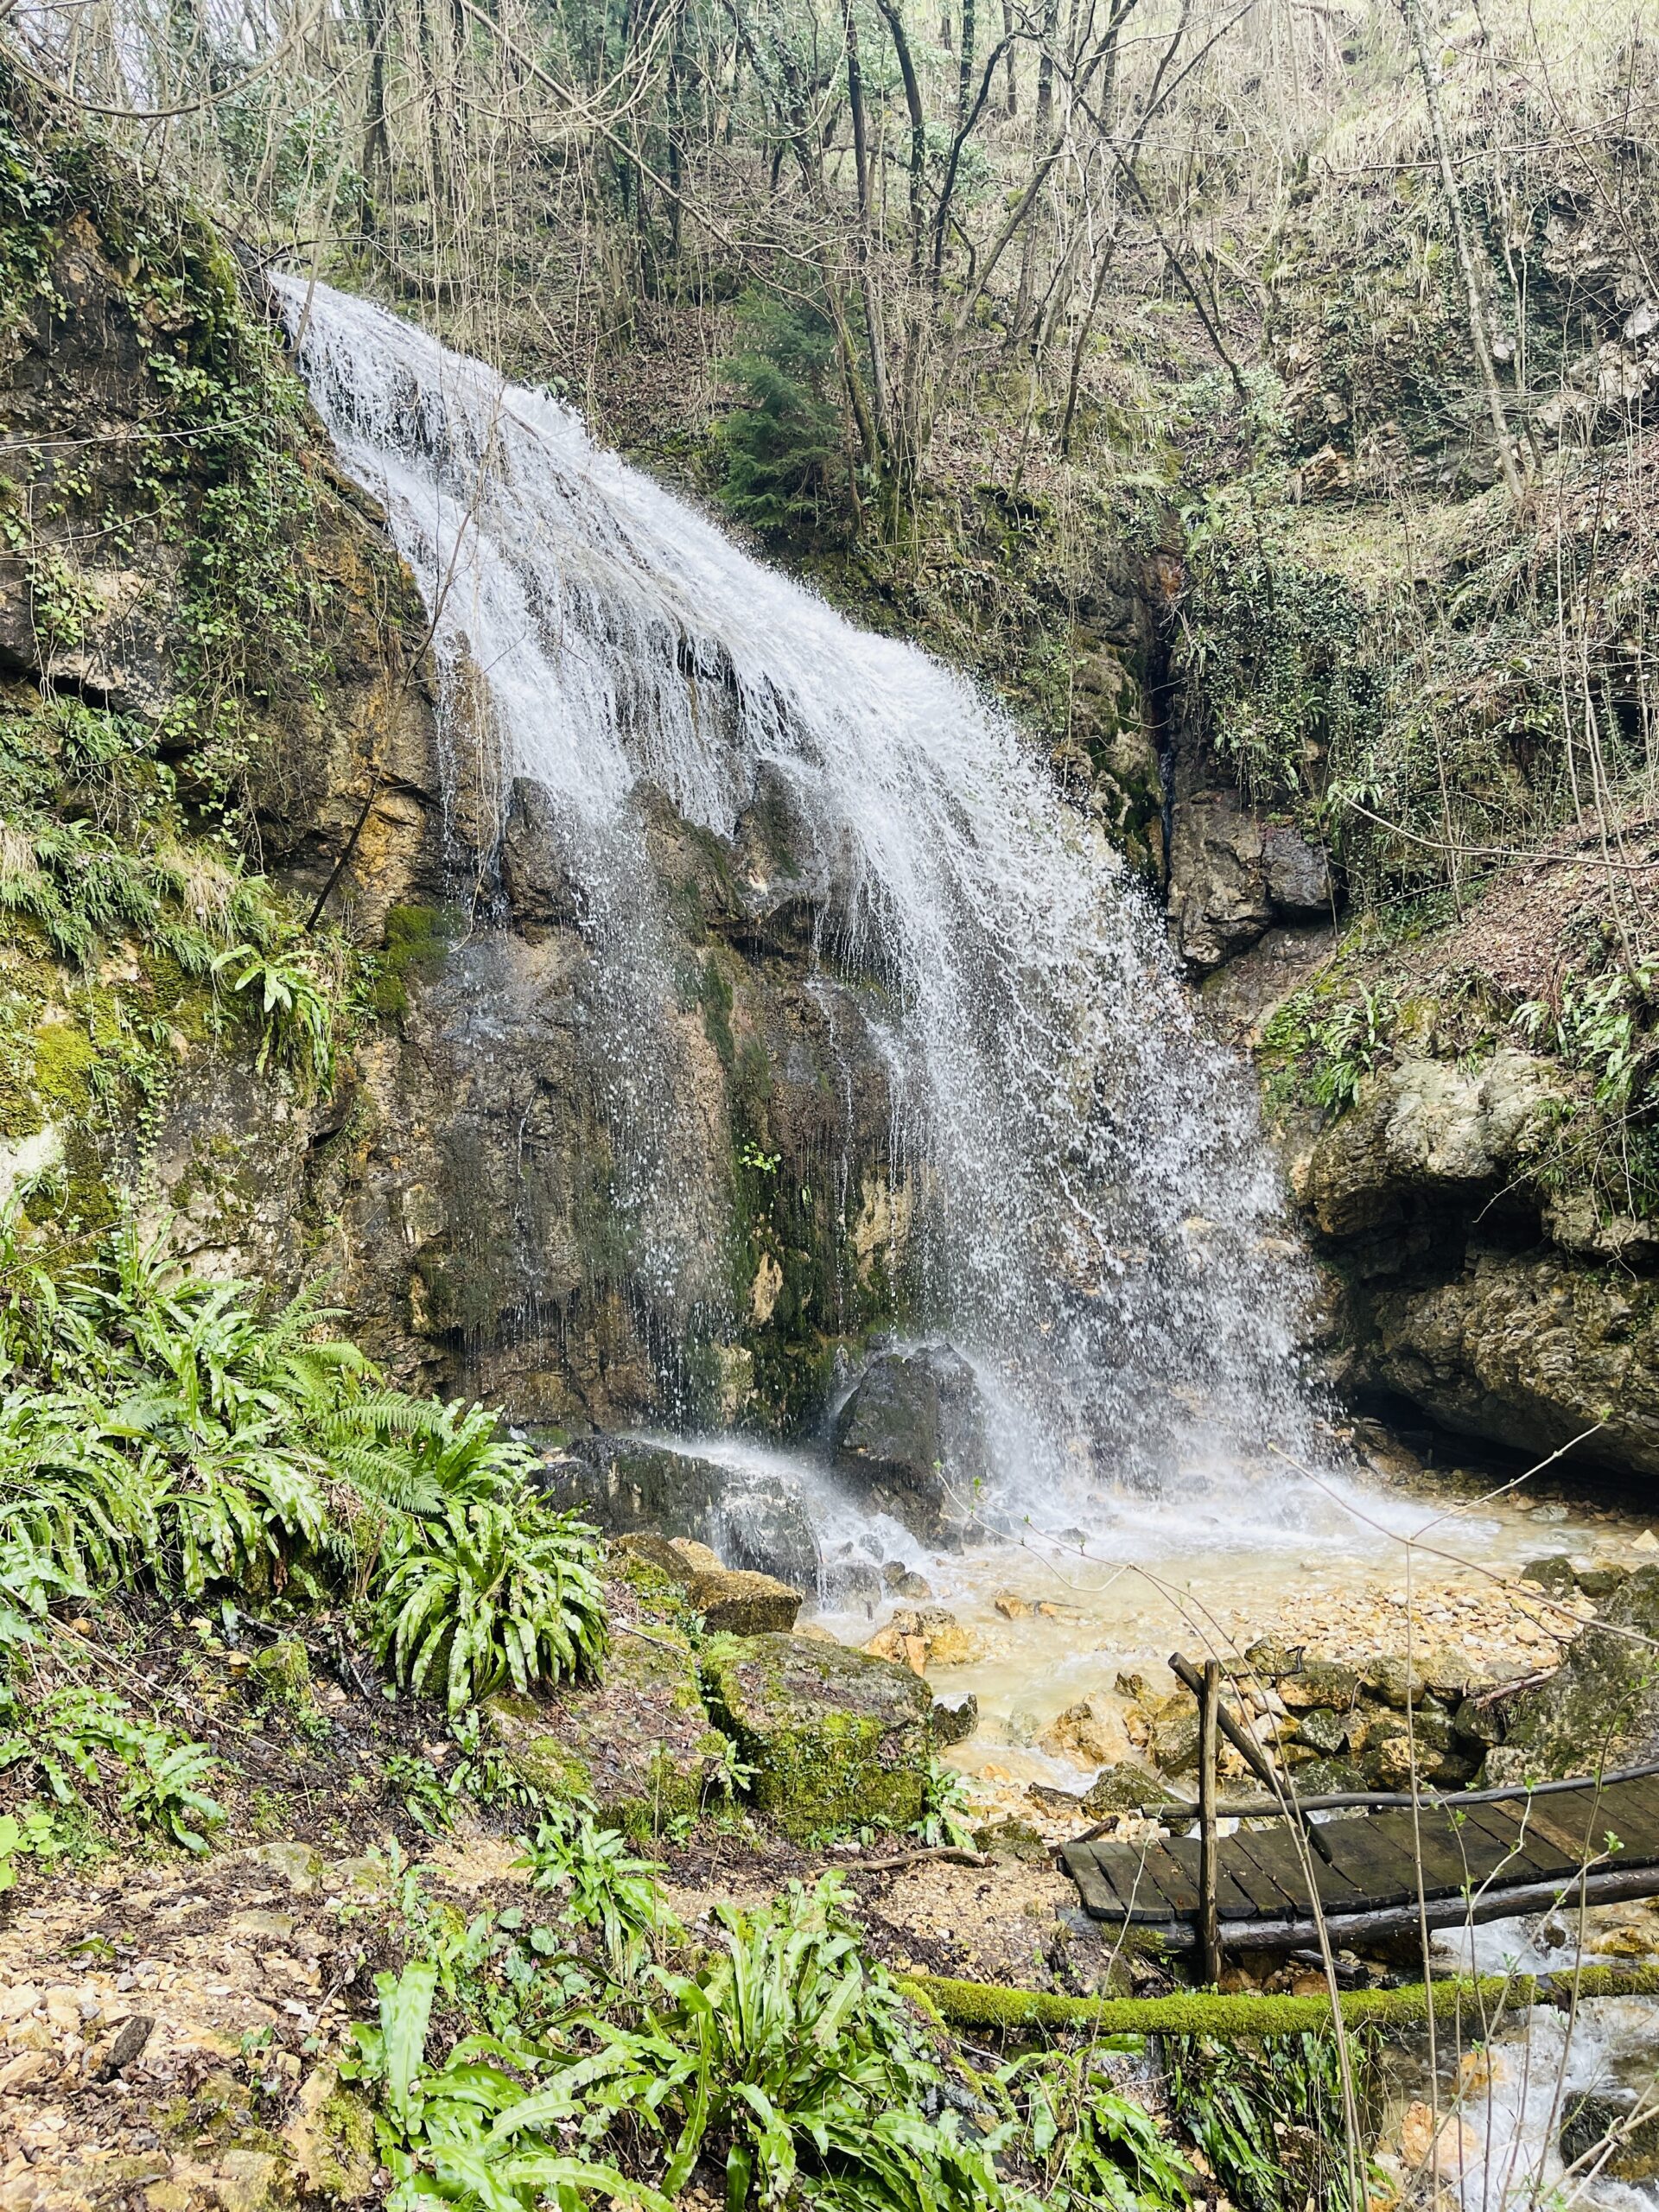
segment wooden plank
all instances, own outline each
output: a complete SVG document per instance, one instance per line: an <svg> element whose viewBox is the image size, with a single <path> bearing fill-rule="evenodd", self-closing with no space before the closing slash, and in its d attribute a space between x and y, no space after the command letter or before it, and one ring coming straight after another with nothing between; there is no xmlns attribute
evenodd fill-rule
<svg viewBox="0 0 1659 2212"><path fill-rule="evenodd" d="M1171 1859L1158 1843L1151 1840L1126 1847L1139 1858L1139 1895L1145 1899L1160 1901L1166 1917L1184 1918L1197 1911L1198 1890L1175 1861ZM1115 1879L1122 1888L1122 1875L1115 1872Z"/></svg>
<svg viewBox="0 0 1659 2212"><path fill-rule="evenodd" d="M1078 1890L1085 1910L1093 1918L1108 1921L1121 1920L1123 1916L1122 1906L1111 1885L1103 1878L1088 1846L1068 1846L1062 1853L1063 1864Z"/></svg>
<svg viewBox="0 0 1659 2212"><path fill-rule="evenodd" d="M1240 1834L1220 1840L1218 1875L1224 1870L1243 1894L1252 1899L1255 1918L1279 1916L1306 1910L1305 1898L1299 1902L1287 1896L1280 1880L1258 1864L1245 1846L1255 1840Z"/></svg>
<svg viewBox="0 0 1659 2212"><path fill-rule="evenodd" d="M1237 1853L1277 1887L1282 1901L1281 1910L1304 1917L1311 1911L1309 1886L1298 1844L1284 1829L1242 1832L1227 1840L1232 1853ZM1314 1855L1313 1860L1315 1890L1324 1904L1333 1899L1352 1900L1356 1895L1352 1885ZM1255 1885L1249 1876L1241 1872L1240 1878L1254 1892Z"/></svg>
<svg viewBox="0 0 1659 2212"><path fill-rule="evenodd" d="M1403 1861L1396 1847L1376 1833L1372 1820L1335 1821L1324 1824L1320 1831L1336 1867L1352 1885L1357 1896L1352 1910L1376 1910L1399 1904L1415 1895L1414 1873L1408 1861Z"/></svg>
<svg viewBox="0 0 1659 2212"><path fill-rule="evenodd" d="M1531 1826L1522 1827L1513 1808L1501 1806L1461 1808L1465 1830L1475 1827L1488 1835L1506 1855L1498 1868L1496 1878L1504 1884L1550 1878L1560 1868L1560 1852L1551 1840L1535 1834Z"/></svg>
<svg viewBox="0 0 1659 2212"><path fill-rule="evenodd" d="M1201 1892L1195 1873L1187 1870L1162 1842L1152 1842L1147 1847L1147 1866L1161 1891L1182 1916L1198 1915L1201 1904Z"/></svg>
<svg viewBox="0 0 1659 2212"><path fill-rule="evenodd" d="M1147 1862L1147 1854L1141 1845L1114 1844L1092 1846L1099 1870L1109 1882L1119 1900L1119 1915L1135 1923L1159 1923L1180 1916L1179 1909L1166 1897Z"/></svg>
<svg viewBox="0 0 1659 2212"><path fill-rule="evenodd" d="M1217 1910L1222 1919L1255 1917L1257 1908L1249 1892L1241 1886L1227 1861L1227 1845L1230 1839L1222 1840L1217 1871ZM1169 1838L1161 1847L1196 1884L1198 1878L1200 1848L1198 1838Z"/></svg>
<svg viewBox="0 0 1659 2212"><path fill-rule="evenodd" d="M1366 1819L1324 1823L1312 1864L1313 1885L1325 1916L1338 1933L1412 1915L1416 1910L1420 1855L1424 1895L1437 1926L1461 1916L1466 1890L1477 1891L1471 1916L1482 1919L1535 1906L1553 1890L1572 1896L1586 1855L1592 1861L1587 1882L1598 1892L1611 1881L1610 1895L1658 1893L1659 1841L1659 1780L1645 1775L1603 1785L1588 1777L1578 1787L1542 1793L1424 1801L1415 1819L1408 1808L1373 1812ZM1070 1845L1062 1858L1092 1916L1179 1930L1189 1943L1201 1895L1199 1839L1185 1837L1146 1845ZM1248 1943L1261 1944L1270 1927L1311 1923L1307 1875L1295 1837L1281 1825L1222 1839L1217 1855L1217 1910ZM1618 1836L1621 1849L1604 1859L1609 1831Z"/></svg>
<svg viewBox="0 0 1659 2212"><path fill-rule="evenodd" d="M1171 1917L1167 1903L1160 1891L1144 1882L1139 1852L1128 1847L1111 1844L1077 1847L1086 1854L1095 1880L1112 1899L1111 1917L1137 1924L1163 1924Z"/></svg>
<svg viewBox="0 0 1659 2212"><path fill-rule="evenodd" d="M1426 1804L1415 1826L1409 1812L1391 1813L1380 1817L1376 1825L1396 1847L1415 1895L1415 1859L1421 1856L1426 1894L1457 1896L1466 1885L1480 1886L1503 1866L1508 1847L1471 1824L1467 1815L1457 1817Z"/></svg>
<svg viewBox="0 0 1659 2212"><path fill-rule="evenodd" d="M1602 1830L1611 1827L1626 1847L1620 1856L1624 1861L1645 1864L1659 1863L1659 1783L1646 1782L1611 1785L1602 1793Z"/></svg>
<svg viewBox="0 0 1659 2212"><path fill-rule="evenodd" d="M1516 1808L1518 1825L1523 1823L1527 1837L1536 1840L1535 1849L1547 1855L1554 1872L1574 1872L1586 1859L1597 1855L1599 1837L1608 1823L1599 1816L1594 1798L1560 1797Z"/></svg>

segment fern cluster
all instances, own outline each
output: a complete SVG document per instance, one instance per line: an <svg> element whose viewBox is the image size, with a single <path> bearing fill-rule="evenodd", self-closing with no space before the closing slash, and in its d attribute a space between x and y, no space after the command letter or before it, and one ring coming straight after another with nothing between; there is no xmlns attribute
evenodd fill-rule
<svg viewBox="0 0 1659 2212"><path fill-rule="evenodd" d="M553 1925L527 1927L520 1908L461 1923L427 1904L414 1877L404 1886L412 1955L402 1973L378 1976L378 2020L355 2027L356 2056L341 2069L377 2094L379 2153L393 2177L392 2212L448 2206L497 2212L608 2202L667 2212L700 2183L730 2207L816 2207L843 2212L1173 2211L1194 2201L1191 2170L1144 2110L1120 2092L1099 2050L1041 2054L976 2071L941 2042L864 1945L834 1874L757 1910L719 1907L709 1941L696 1942L668 1910L651 1866L626 1856L620 1840L575 1816L541 1832L527 1854L536 1887L560 1896ZM477 2023L441 2060L428 2055L438 2015Z"/></svg>
<svg viewBox="0 0 1659 2212"><path fill-rule="evenodd" d="M593 1531L542 1506L531 1481L534 1456L505 1439L494 1412L390 1391L360 1350L331 1332L338 1315L307 1294L268 1313L245 1286L192 1276L173 1257L166 1231L149 1236L129 1217L93 1260L56 1271L31 1255L18 1201L0 1211L0 1648L27 1646L55 1605L147 1583L165 1595L358 1605L392 1676L416 1691L442 1690L453 1718L504 1681L523 1689L598 1670L607 1620ZM77 1766L46 1749L37 1726L31 1755L54 1788Z"/></svg>

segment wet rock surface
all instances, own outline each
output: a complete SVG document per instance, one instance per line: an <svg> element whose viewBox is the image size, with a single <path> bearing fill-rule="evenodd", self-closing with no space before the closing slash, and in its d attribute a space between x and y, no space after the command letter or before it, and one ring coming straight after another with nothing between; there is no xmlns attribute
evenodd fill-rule
<svg viewBox="0 0 1659 2212"><path fill-rule="evenodd" d="M834 1422L835 1465L844 1482L873 1510L890 1513L925 1540L961 1529L973 1520L975 1487L989 1471L978 1383L968 1362L949 1344L931 1344L912 1351L882 1353L874 1359L840 1409Z"/></svg>
<svg viewBox="0 0 1659 2212"><path fill-rule="evenodd" d="M740 1469L649 1439L596 1434L575 1440L544 1460L540 1485L553 1503L580 1512L612 1536L643 1533L706 1544L729 1567L776 1577L804 1592L816 1590L819 1575L818 1546L802 1492L780 1473Z"/></svg>

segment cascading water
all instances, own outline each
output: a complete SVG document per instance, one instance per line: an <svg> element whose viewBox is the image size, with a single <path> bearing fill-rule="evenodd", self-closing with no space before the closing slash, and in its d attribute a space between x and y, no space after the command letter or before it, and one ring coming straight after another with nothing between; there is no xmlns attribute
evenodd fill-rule
<svg viewBox="0 0 1659 2212"><path fill-rule="evenodd" d="M640 823L653 788L688 824L728 839L764 779L782 794L836 890L819 913L814 957L855 985L887 1045L901 1146L925 1198L912 1261L913 1311L972 1357L1004 1413L1001 1463L1025 1510L1113 1477L1146 1480L1185 1459L1242 1464L1274 1439L1306 1450L1310 1416L1294 1374L1295 1273L1273 1234L1276 1192L1245 1082L1195 1031L1154 909L1098 833L1065 804L1008 721L967 683L918 650L859 631L809 592L745 554L687 504L591 443L577 416L364 302L292 279L277 282L303 373L350 472L379 497L429 606L451 727L493 748L503 779L530 779L547 793L603 987L619 1214L648 1299L709 1293L709 1224L691 1208L676 1122L675 982Z"/></svg>

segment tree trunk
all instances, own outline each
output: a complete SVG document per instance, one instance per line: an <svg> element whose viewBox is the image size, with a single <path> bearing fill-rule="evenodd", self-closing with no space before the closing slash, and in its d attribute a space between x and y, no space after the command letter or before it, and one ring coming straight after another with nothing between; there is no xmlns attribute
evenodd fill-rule
<svg viewBox="0 0 1659 2212"><path fill-rule="evenodd" d="M1452 156L1450 137L1440 94L1436 66L1431 49L1422 0L1400 0L1419 67L1440 168L1442 187L1465 286L1471 338L1497 444L1499 463L1511 498L1519 504L1524 495L1523 483L1516 461L1503 401L1492 353L1481 273Z"/></svg>

